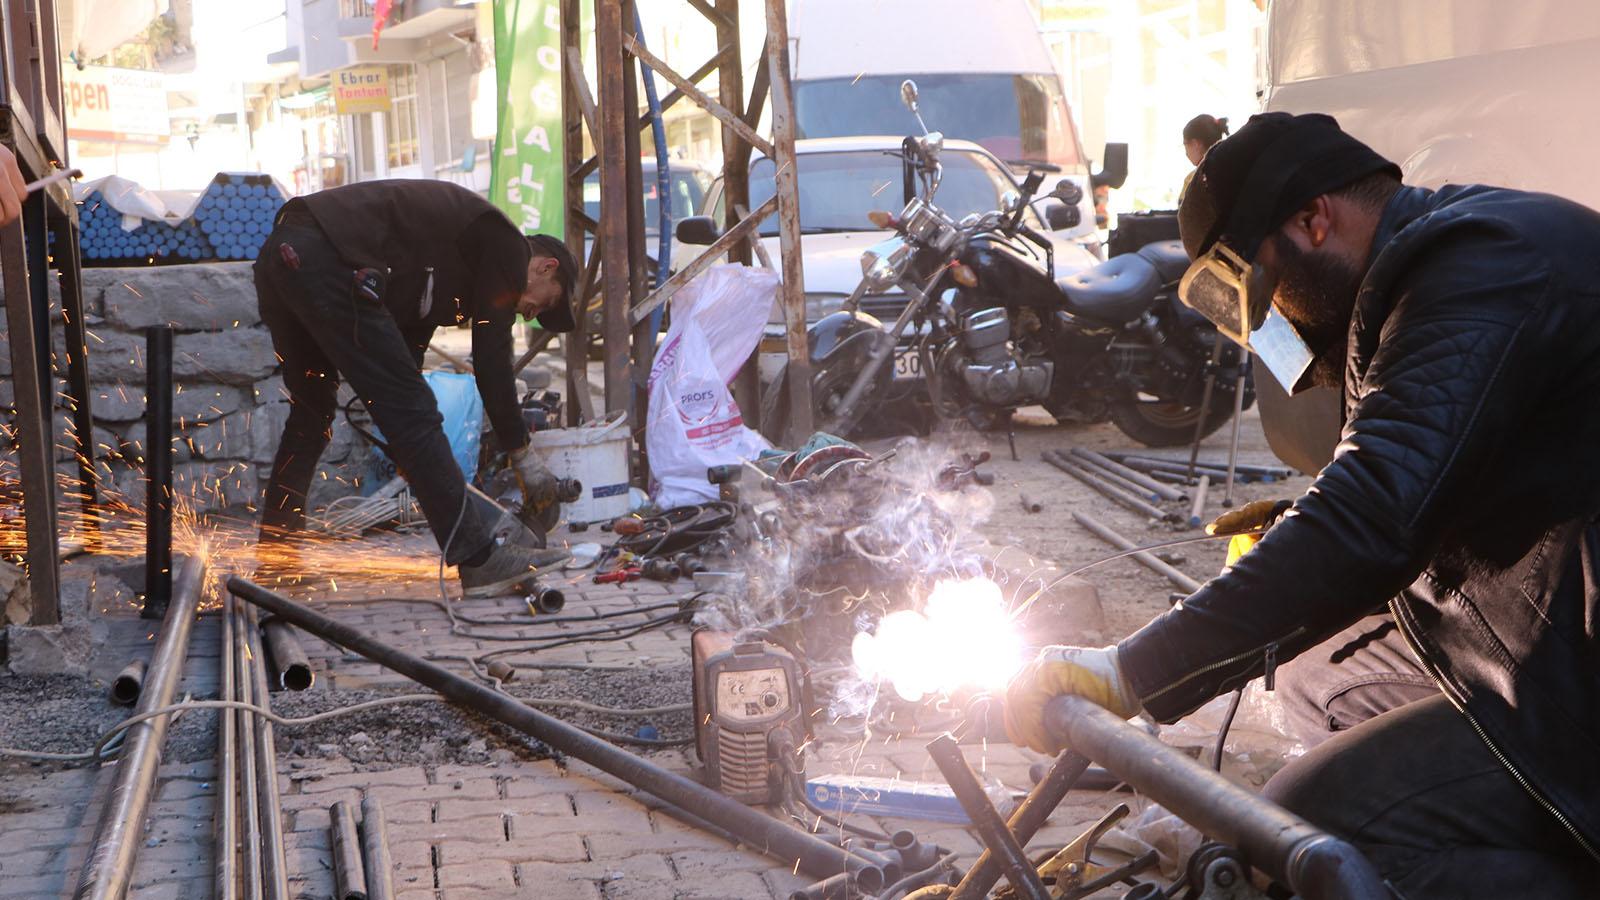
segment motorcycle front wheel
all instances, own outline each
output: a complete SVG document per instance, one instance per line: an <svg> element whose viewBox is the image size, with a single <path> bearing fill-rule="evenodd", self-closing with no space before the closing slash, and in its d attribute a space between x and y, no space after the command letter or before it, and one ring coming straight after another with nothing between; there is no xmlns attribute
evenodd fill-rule
<svg viewBox="0 0 1600 900"><path fill-rule="evenodd" d="M1152 398L1129 388L1121 398L1110 405L1110 418L1114 425L1125 434L1146 446L1165 447L1188 445L1194 441L1201 413L1200 407ZM1233 410L1232 397L1219 391L1213 399L1200 432L1201 438L1211 435L1231 418Z"/></svg>

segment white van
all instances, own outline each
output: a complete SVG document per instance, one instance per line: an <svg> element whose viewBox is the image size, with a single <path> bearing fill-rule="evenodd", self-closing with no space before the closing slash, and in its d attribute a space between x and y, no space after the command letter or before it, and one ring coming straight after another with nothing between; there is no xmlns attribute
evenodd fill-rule
<svg viewBox="0 0 1600 900"><path fill-rule="evenodd" d="M791 0L789 7L795 118L799 138L828 138L922 133L916 119L901 103L899 86L906 77L917 81L924 121L949 139L972 140L1021 173L1034 166L1062 172L1083 187L1079 225L1059 236L1094 240L1095 221L1089 169L1060 79L1027 0Z"/></svg>
<svg viewBox="0 0 1600 900"><path fill-rule="evenodd" d="M1406 184L1432 188L1448 183L1481 183L1553 193L1600 210L1600 168L1592 159L1600 140L1600 121L1592 94L1600 79L1600 5L1593 0L1523 0L1514 4L1485 0L1273 0L1268 23L1266 110L1329 113L1349 132L1401 166ZM1339 401L1334 391L1318 388L1290 400L1269 377L1256 380L1265 431L1274 452L1291 465L1313 473L1331 459L1339 428Z"/></svg>

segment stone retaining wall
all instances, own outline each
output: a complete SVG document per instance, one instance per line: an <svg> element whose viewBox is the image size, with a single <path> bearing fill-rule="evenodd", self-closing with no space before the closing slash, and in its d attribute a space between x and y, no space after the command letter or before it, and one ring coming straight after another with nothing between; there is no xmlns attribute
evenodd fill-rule
<svg viewBox="0 0 1600 900"><path fill-rule="evenodd" d="M203 510L227 509L248 516L258 502L287 412L287 399L269 334L259 319L249 263L219 263L136 269L86 269L83 275L94 432L92 443L102 483L137 505L143 505L145 327L170 323L174 328L174 490ZM313 507L355 491L356 478L365 472L370 451L340 415L311 494ZM55 322L53 349L59 361L56 437L58 472L76 478L72 453L73 429L67 398L58 294L53 278L51 288ZM8 426L14 398L7 333L0 333L0 400ZM15 447L9 445L0 461L0 481L15 479Z"/></svg>

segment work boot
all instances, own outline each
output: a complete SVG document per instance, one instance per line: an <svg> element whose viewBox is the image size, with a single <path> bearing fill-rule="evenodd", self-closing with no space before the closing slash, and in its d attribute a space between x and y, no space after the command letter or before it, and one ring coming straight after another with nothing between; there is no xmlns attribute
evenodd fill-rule
<svg viewBox="0 0 1600 900"><path fill-rule="evenodd" d="M498 596L509 593L520 584L530 583L540 570L554 565L568 558L570 554L562 548L531 549L514 543L496 544L486 560L478 566L462 565L458 567L458 576L463 589L463 598L474 598Z"/></svg>

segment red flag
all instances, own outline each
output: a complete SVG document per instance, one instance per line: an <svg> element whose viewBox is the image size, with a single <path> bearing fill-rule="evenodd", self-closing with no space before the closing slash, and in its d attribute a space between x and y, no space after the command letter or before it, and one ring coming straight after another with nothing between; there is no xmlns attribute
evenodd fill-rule
<svg viewBox="0 0 1600 900"><path fill-rule="evenodd" d="M394 4L392 0L376 0L374 8L374 17L372 35L372 46L375 51L378 47L380 33L391 13Z"/></svg>

